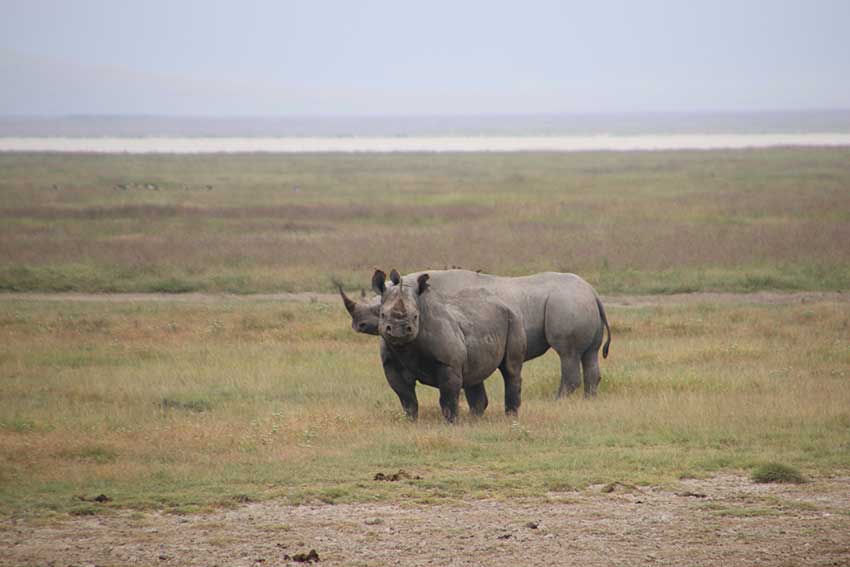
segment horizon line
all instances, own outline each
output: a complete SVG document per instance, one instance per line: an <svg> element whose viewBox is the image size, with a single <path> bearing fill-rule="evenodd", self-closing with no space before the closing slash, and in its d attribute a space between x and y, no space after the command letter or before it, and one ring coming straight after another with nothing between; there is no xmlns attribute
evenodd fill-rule
<svg viewBox="0 0 850 567"><path fill-rule="evenodd" d="M28 113L20 114L0 114L0 119L6 120L17 119L61 119L124 118L143 119L147 118L186 119L221 119L234 120L257 119L290 119L294 120L315 119L398 118L517 118L548 117L584 117L681 116L752 115L793 114L838 113L850 113L850 107L813 107L809 108L780 108L745 110L737 109L666 110L624 111L575 111L553 112L489 112L485 113L465 112L446 112L432 113L428 112L392 113L359 113L274 114L180 114L158 113L75 113L49 114Z"/></svg>

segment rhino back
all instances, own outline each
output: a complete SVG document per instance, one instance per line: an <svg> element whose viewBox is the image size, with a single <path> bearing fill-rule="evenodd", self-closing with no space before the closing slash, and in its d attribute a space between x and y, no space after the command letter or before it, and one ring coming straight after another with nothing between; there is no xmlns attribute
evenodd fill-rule
<svg viewBox="0 0 850 567"><path fill-rule="evenodd" d="M447 270L443 271L429 271L432 289L439 294L450 295L475 288L491 290L512 309L521 316L528 344L526 360L542 355L553 345L568 344L580 352L591 345L603 328L596 303L597 294L592 286L579 276L570 273L546 272L527 276L509 277L482 274L466 270ZM412 281L425 271L406 276Z"/></svg>

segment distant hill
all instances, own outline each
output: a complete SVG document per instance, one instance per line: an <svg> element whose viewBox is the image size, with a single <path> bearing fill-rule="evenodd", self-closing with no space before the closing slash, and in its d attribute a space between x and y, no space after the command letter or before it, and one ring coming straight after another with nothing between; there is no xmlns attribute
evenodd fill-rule
<svg viewBox="0 0 850 567"><path fill-rule="evenodd" d="M123 116L0 117L0 136L7 137L273 137L420 136L461 136L584 135L600 134L783 133L850 132L850 110L822 111L687 113L554 115L459 116L374 116L344 117L201 117Z"/></svg>

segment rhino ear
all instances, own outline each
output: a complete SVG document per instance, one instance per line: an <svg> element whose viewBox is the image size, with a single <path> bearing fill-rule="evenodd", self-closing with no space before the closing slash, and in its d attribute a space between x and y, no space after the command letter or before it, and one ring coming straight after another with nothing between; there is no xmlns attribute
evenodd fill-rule
<svg viewBox="0 0 850 567"><path fill-rule="evenodd" d="M386 280L386 273L379 269L376 269L372 277L372 288L377 294L382 295L386 290L385 282Z"/></svg>
<svg viewBox="0 0 850 567"><path fill-rule="evenodd" d="M396 269L392 269L390 273L390 278L394 285L398 285L401 281L401 277L399 273Z"/></svg>
<svg viewBox="0 0 850 567"><path fill-rule="evenodd" d="M430 278L430 275L426 273L421 275L417 278L418 288L418 293L421 294L425 292L431 285L427 283Z"/></svg>

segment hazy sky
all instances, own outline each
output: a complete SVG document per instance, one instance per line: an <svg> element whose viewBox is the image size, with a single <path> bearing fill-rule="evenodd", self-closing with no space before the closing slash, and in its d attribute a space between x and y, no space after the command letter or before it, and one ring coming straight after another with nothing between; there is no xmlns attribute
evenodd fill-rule
<svg viewBox="0 0 850 567"><path fill-rule="evenodd" d="M471 1L252 1L106 0L0 0L0 114L157 114L236 115L552 113L807 109L850 108L850 0L795 0Z"/></svg>

